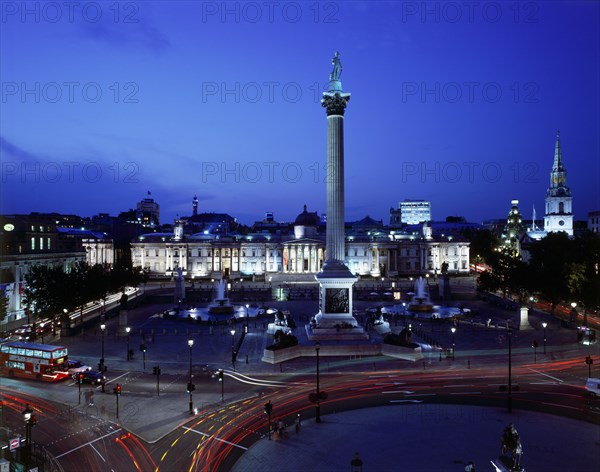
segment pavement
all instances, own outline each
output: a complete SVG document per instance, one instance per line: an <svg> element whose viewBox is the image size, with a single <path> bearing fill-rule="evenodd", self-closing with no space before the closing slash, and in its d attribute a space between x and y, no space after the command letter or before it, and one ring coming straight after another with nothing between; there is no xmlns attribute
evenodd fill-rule
<svg viewBox="0 0 600 472"><path fill-rule="evenodd" d="M322 422L303 421L299 433L295 433L293 425L286 428L286 438L261 439L246 451L233 467L231 472L294 472L298 471L329 472L359 470L363 472L412 471L435 472L464 471L469 461L473 462L477 471L497 471L492 462L499 464L500 440L504 428L512 421L519 433L524 451L521 462L526 472L566 472L571 471L594 472L600 470L600 426L556 416L519 410L509 414L497 408L454 405L403 404L404 405L369 408L322 416ZM363 463L362 469L351 469L351 463L357 452Z"/></svg>
<svg viewBox="0 0 600 472"><path fill-rule="evenodd" d="M404 404L323 415L321 424L305 419L298 434L289 426L286 438L258 441L240 459L233 470L238 472L299 471L325 471L350 470L350 462L358 451L363 464L363 471L413 470L432 471L462 471L470 460L479 470L495 470L491 462L498 459L500 435L509 422L514 422L521 436L524 448L523 463L527 471L600 471L600 426L557 416L519 410L509 415L497 408L453 405ZM201 414L221 405L219 384L211 375L218 368L231 369L231 326L210 327L182 321L165 321L156 316L169 306L142 305L128 313L132 330L129 341L134 353L133 360L126 362L127 336L119 333L117 317L106 321L105 354L109 382L104 394L95 389L94 405L79 404L77 388L73 386L66 390L48 390L48 399L65 405L65 409L116 423L149 442L155 442L190 419L186 386L189 379L189 357L188 338L193 337L194 406ZM437 369L449 369L461 362L479 362L476 357L481 351L505 353L505 321L518 316L515 312L492 306L479 300L469 300L462 304L478 313L473 322L459 323L456 335L452 336L449 322L434 323L414 321L415 327L442 346L456 345L456 360L441 359L434 364ZM256 374L262 377L306 369L314 369L314 358L297 359L275 366L261 362L263 350L273 339L264 330L270 318L249 321L249 332L240 349L235 371L248 375ZM532 329L514 333L512 353L516 356L530 354L532 339L542 340L542 321L547 321L548 356L552 358L554 350L567 341L575 346L575 331L561 328L559 322L541 311L530 314ZM70 356L84 361L94 368L100 356L102 336L99 329L87 329L81 334L51 341L69 348ZM308 343L303 326L312 312L315 300L268 304L290 310L299 327L293 330L301 343ZM381 356L373 359L372 369L415 369L415 364ZM352 369L351 363L322 358L322 373L344 372ZM225 403L256 395L255 391L242 389L226 393ZM117 382L123 386L119 419L115 418L115 399L111 391ZM155 379L151 371L154 365L161 365L160 396L156 396ZM141 343L147 344L146 366L138 348ZM399 332L404 322L391 322L393 332ZM359 302L354 305L360 310L377 302ZM21 383L21 389L28 394L28 383ZM492 327L486 327L487 318L492 318ZM143 410L152 411L152 415L144 415Z"/></svg>

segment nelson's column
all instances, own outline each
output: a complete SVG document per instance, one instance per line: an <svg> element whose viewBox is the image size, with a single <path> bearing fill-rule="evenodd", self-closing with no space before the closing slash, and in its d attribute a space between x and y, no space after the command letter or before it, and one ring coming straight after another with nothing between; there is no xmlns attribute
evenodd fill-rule
<svg viewBox="0 0 600 472"><path fill-rule="evenodd" d="M351 337L363 338L367 336L352 315L352 287L357 278L353 275L345 264L344 189L344 113L351 94L343 92L340 76L342 69L339 52L336 52L332 60L333 70L330 75L328 91L323 93L322 106L326 108L328 129L327 140L327 193L326 256L322 271L315 275L319 285L319 312L315 318L318 328L312 332L313 338L326 337L342 337L347 339Z"/></svg>

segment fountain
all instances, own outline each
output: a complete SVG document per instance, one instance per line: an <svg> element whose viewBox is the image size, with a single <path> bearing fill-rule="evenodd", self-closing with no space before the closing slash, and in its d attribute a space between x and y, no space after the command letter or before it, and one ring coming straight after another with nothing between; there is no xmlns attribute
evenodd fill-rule
<svg viewBox="0 0 600 472"><path fill-rule="evenodd" d="M409 302L408 307L409 311L424 312L430 312L434 310L434 306L430 299L427 283L423 278L424 277L419 277L415 282L415 292L412 298L411 302Z"/></svg>
<svg viewBox="0 0 600 472"><path fill-rule="evenodd" d="M225 282L222 278L218 283L216 289L216 297L213 302L208 308L208 313L211 315L225 315L223 314L232 315L234 312L234 306L230 303L229 299L225 297Z"/></svg>

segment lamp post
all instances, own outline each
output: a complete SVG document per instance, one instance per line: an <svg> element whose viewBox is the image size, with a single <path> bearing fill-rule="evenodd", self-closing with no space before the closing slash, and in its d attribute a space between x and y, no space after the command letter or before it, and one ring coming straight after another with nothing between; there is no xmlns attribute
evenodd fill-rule
<svg viewBox="0 0 600 472"><path fill-rule="evenodd" d="M577 323L577 318L578 314L576 309L577 305L577 303L575 302L573 302L569 305L571 305L572 309L570 313L570 317L569 322L574 321Z"/></svg>
<svg viewBox="0 0 600 472"><path fill-rule="evenodd" d="M125 329L127 336L127 358L126 356L127 361L129 361L131 360L130 351L130 333L131 329L130 327L126 327Z"/></svg>
<svg viewBox="0 0 600 472"><path fill-rule="evenodd" d="M192 381L192 350L194 341L191 337L189 340L188 338L189 354L189 382L188 386L189 396L189 413L193 415L193 401L192 392L194 388Z"/></svg>
<svg viewBox="0 0 600 472"><path fill-rule="evenodd" d="M249 319L249 304L247 304L245 305L246 309L246 316L245 329L245 333L249 332L248 331Z"/></svg>
<svg viewBox="0 0 600 472"><path fill-rule="evenodd" d="M101 365L100 371L103 371L104 364L105 346L105 334L106 326L104 323L100 325L102 341L102 345L100 363L100 367Z"/></svg>
<svg viewBox="0 0 600 472"><path fill-rule="evenodd" d="M533 296L531 296L529 297L530 305L530 310L533 306L533 302L534 300Z"/></svg>
<svg viewBox="0 0 600 472"><path fill-rule="evenodd" d="M512 357L511 359L512 353L512 329L509 329L508 332L508 390L507 403L508 413L512 413Z"/></svg>
<svg viewBox="0 0 600 472"><path fill-rule="evenodd" d="M234 370L235 368L235 360L236 360L234 343L235 339L235 331L233 328L230 332L232 336L231 341L231 356L232 366Z"/></svg>
<svg viewBox="0 0 600 472"><path fill-rule="evenodd" d="M456 359L455 358L455 337L456 327L452 327L451 329L452 335L452 360Z"/></svg>
<svg viewBox="0 0 600 472"><path fill-rule="evenodd" d="M23 418L25 422L25 430L26 438L25 445L27 462L30 456L31 448L31 430L33 410L30 409L29 404L26 404L25 410L22 411Z"/></svg>
<svg viewBox="0 0 600 472"><path fill-rule="evenodd" d="M316 355L316 420L317 424L321 422L320 411L320 389L319 366L319 358L320 344L318 341L315 345Z"/></svg>
<svg viewBox="0 0 600 472"><path fill-rule="evenodd" d="M543 331L543 354L546 355L546 343L547 339L546 336L546 331L547 323L545 322L542 323Z"/></svg>

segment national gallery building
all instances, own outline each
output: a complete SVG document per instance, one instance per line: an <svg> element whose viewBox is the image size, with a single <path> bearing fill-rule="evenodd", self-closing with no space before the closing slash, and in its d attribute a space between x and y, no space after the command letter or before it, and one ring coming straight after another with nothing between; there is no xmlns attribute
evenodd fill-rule
<svg viewBox="0 0 600 472"><path fill-rule="evenodd" d="M232 233L226 234L216 234L206 231L185 235L183 221L176 223L173 233L151 233L140 236L131 245L133 265L146 268L151 276L174 275L180 267L187 278L255 277L267 279L273 275L313 275L320 271L325 260L325 231L319 231L320 221L316 212L308 212L306 206L294 221L293 231L259 232L244 235ZM469 243L452 236L433 236L431 228L425 224L420 232L414 233L378 228L375 221L367 217L353 225L352 230L346 231L345 252L345 262L351 272L360 276L386 277L422 275L427 273L440 274L444 263L449 273L469 273Z"/></svg>

